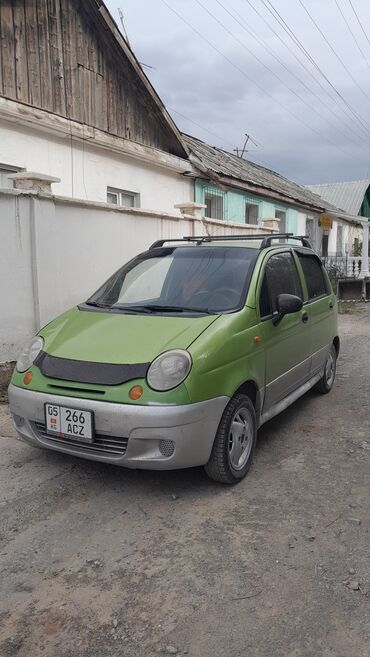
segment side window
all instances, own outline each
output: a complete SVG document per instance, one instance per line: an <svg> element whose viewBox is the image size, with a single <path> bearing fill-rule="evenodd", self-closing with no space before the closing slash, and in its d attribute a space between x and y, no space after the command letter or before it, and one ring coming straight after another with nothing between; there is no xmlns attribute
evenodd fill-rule
<svg viewBox="0 0 370 657"><path fill-rule="evenodd" d="M323 266L317 257L313 255L297 253L303 270L307 285L309 299L312 300L327 294L328 292Z"/></svg>
<svg viewBox="0 0 370 657"><path fill-rule="evenodd" d="M279 294L290 294L295 295L303 299L301 284L293 256L289 251L271 256L266 265L264 278L261 290L260 301L260 310L261 318L270 315L276 311L276 299Z"/></svg>

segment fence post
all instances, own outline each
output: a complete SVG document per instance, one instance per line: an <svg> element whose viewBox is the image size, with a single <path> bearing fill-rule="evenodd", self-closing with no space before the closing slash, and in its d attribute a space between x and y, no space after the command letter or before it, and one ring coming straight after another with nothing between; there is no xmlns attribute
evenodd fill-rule
<svg viewBox="0 0 370 657"><path fill-rule="evenodd" d="M60 179L48 175L26 171L7 176L14 181L15 188L25 193L30 192L30 229L31 267L33 294L35 332L60 312L60 268L58 258L56 220L55 205L51 185L60 181Z"/></svg>

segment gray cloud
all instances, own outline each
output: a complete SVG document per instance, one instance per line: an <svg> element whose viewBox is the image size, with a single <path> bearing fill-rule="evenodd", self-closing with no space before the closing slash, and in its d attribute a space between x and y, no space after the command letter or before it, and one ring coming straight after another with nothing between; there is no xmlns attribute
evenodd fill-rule
<svg viewBox="0 0 370 657"><path fill-rule="evenodd" d="M231 150L233 146L241 146L246 131L262 146L256 151L253 145L247 157L302 183L309 183L361 178L369 175L370 153L370 125L366 133L350 113L348 117L342 110L343 104L321 78L321 83L328 91L323 91L285 48L284 41L300 57L299 53L259 1L253 0L253 4L282 36L282 43L255 14L246 0L221 0L230 11L236 10L245 21L245 25L285 63L294 75L289 74L261 45L257 43L213 0L200 0L233 34L271 69L271 74L193 0L166 0L169 4L200 32L204 38L200 38L159 0L125 0L125 24L131 44L139 60L154 67L145 71L172 115L179 128L212 144ZM370 96L370 47L363 36L348 3L340 0L342 8L368 60L368 64L363 60L333 1L305 0L305 4L357 82L359 89L341 66L296 0L275 0L275 6L332 82L349 103L365 120L369 116ZM370 22L370 4L365 0L357 0L353 3L365 27ZM118 9L121 0L107 0L108 7L119 25ZM208 39L246 75L244 75L210 47L204 39ZM299 99L274 77L273 72L306 101ZM318 77L314 68L305 60L305 64ZM311 94L298 80L313 90ZM320 99L329 106L323 108Z"/></svg>

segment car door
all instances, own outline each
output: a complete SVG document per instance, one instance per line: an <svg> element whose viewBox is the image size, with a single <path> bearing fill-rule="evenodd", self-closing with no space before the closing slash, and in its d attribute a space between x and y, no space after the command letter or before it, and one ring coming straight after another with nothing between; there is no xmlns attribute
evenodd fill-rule
<svg viewBox="0 0 370 657"><path fill-rule="evenodd" d="M303 308L298 312L284 316L282 320L276 326L273 322L273 316L276 311L276 299L279 294L287 293L299 296L303 301L303 293L301 280L293 254L291 249L269 255L262 268L259 284L258 299L258 309L260 316L260 336L264 346L265 354L265 392L263 408L264 414L301 385L309 378L311 362L310 355L309 323L307 319L307 311Z"/></svg>
<svg viewBox="0 0 370 657"><path fill-rule="evenodd" d="M296 254L303 273L306 284L308 300L305 306L309 319L310 348L312 357L311 364L311 376L313 376L322 370L324 366L330 346L336 333L336 300L335 296L332 292L330 283L328 277L319 257L315 254L303 250L297 249Z"/></svg>

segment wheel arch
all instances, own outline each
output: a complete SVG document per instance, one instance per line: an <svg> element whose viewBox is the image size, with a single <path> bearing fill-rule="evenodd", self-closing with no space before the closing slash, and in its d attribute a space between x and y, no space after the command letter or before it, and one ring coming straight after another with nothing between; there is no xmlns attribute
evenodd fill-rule
<svg viewBox="0 0 370 657"><path fill-rule="evenodd" d="M239 393L247 395L251 400L255 409L257 420L257 422L260 415L261 400L260 399L259 389L256 382L252 379L248 379L239 386L237 390L235 390L234 395Z"/></svg>
<svg viewBox="0 0 370 657"><path fill-rule="evenodd" d="M339 355L340 347L340 340L338 336L335 336L333 342L334 345L336 350L337 356Z"/></svg>

